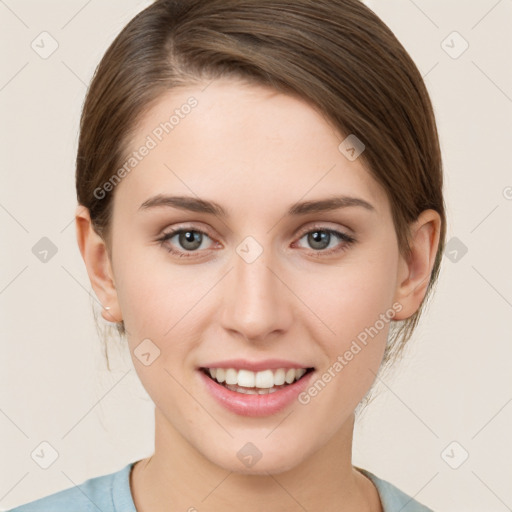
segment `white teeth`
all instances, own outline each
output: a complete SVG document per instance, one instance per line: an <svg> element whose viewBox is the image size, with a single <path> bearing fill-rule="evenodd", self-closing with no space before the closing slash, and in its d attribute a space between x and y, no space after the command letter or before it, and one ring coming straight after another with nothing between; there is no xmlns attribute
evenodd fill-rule
<svg viewBox="0 0 512 512"><path fill-rule="evenodd" d="M275 385L273 372L270 370L266 370L264 371L260 371L255 374L255 387L260 388L270 388Z"/></svg>
<svg viewBox="0 0 512 512"><path fill-rule="evenodd" d="M299 379L308 371L305 368L291 369L286 370L282 368L275 370L268 369L263 371L253 372L245 369L237 370L233 368L223 369L225 368L210 368L208 371L211 377L219 383L224 383L229 387L238 386L242 388L260 388L257 390L245 390L239 392L248 392L256 394L265 394L270 390L276 386L281 386L286 383L290 384Z"/></svg>
<svg viewBox="0 0 512 512"><path fill-rule="evenodd" d="M301 378L306 372L307 370L303 368L296 370L296 378L297 380Z"/></svg>
<svg viewBox="0 0 512 512"><path fill-rule="evenodd" d="M275 371L273 375L274 381L274 385L283 385L285 381L285 370L283 369L279 369Z"/></svg>
<svg viewBox="0 0 512 512"><path fill-rule="evenodd" d="M293 382L295 378L295 371L294 369L290 369L286 371L285 381L289 384Z"/></svg>
<svg viewBox="0 0 512 512"><path fill-rule="evenodd" d="M235 369L231 368L227 369L226 370L226 378L225 380L226 384L230 384L233 385L238 383L238 373Z"/></svg>
<svg viewBox="0 0 512 512"><path fill-rule="evenodd" d="M245 387L250 388L255 387L255 373L251 371L245 370L239 370L238 373L237 384L242 387ZM258 387L262 387L264 386L260 386Z"/></svg>

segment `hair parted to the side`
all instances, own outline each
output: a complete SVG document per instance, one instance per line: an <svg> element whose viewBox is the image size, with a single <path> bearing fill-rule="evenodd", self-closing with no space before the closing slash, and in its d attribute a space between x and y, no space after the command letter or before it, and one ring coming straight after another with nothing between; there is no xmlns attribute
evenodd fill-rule
<svg viewBox="0 0 512 512"><path fill-rule="evenodd" d="M425 208L437 211L441 218L440 240L426 295L418 311L408 319L392 323L382 366L398 358L416 326L438 276L445 243L446 224L441 153L433 108L422 77L410 56L385 23L359 0L158 0L133 18L110 45L96 70L83 106L76 166L76 186L78 202L89 209L94 229L105 241L111 256L110 231L114 190L99 200L93 192L108 181L125 160L131 138L142 115L168 90L222 77L239 78L250 83L268 85L282 92L296 95L308 101L344 136L354 134L365 144L365 151L358 157L385 191L390 202L400 250L405 257L409 252L409 226ZM125 334L124 322L117 324L120 336Z"/></svg>

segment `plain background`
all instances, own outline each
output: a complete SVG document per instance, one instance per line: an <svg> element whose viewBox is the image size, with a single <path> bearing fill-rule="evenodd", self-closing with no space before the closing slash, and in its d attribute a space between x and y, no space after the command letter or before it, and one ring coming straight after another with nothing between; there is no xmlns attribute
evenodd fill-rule
<svg viewBox="0 0 512 512"><path fill-rule="evenodd" d="M134 0L88 0L46 1L0 0L2 73L0 81L1 155L0 220L1 225L0 306L1 373L0 406L0 508L7 509L72 486L92 477L112 472L153 452L153 406L136 375L128 354L111 343L111 373L107 370L90 308L96 301L75 238L74 213L76 205L74 167L80 109L92 72L110 43L132 16L151 2ZM353 463L372 471L438 512L499 512L512 509L512 371L512 277L512 172L510 155L512 126L511 0L448 1L444 0L375 0L367 3L397 35L424 76L436 113L444 160L449 250L445 254L437 292L412 340L406 357L392 376L379 382L380 395L365 411L356 427ZM58 42L58 49L44 60L30 45L45 30ZM45 448L44 440L59 454L49 469L42 469L30 455ZM58 252L42 263L32 249L44 236L50 239Z"/></svg>

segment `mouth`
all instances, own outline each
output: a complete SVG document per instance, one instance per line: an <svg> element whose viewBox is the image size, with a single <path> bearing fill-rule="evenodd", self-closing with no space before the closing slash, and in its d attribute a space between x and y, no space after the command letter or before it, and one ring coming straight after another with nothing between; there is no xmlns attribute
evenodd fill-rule
<svg viewBox="0 0 512 512"><path fill-rule="evenodd" d="M234 392L243 394L262 395L274 393L295 383L314 371L314 367L306 368L285 368L269 369L258 371L251 371L246 369L226 368L210 368L200 367L199 370L216 383Z"/></svg>

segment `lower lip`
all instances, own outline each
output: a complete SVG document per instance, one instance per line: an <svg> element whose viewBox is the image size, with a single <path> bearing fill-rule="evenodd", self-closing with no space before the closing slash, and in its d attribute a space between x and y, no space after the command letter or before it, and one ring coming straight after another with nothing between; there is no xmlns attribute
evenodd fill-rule
<svg viewBox="0 0 512 512"><path fill-rule="evenodd" d="M207 376L202 370L198 371L208 391L217 402L230 411L241 416L261 417L271 415L281 411L291 404L308 385L312 376L316 372L312 371L306 374L299 380L272 393L262 395L254 394L245 394L232 391Z"/></svg>

